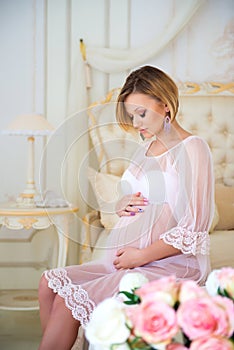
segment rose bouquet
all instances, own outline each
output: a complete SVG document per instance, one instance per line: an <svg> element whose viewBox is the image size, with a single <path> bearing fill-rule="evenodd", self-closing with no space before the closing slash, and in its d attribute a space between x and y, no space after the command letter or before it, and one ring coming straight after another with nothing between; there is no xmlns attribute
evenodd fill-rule
<svg viewBox="0 0 234 350"><path fill-rule="evenodd" d="M177 282L175 276L166 277L150 282L140 273L127 273L120 282L120 291L115 297L106 299L97 306L86 329L86 337L91 345L97 350L111 349L118 350L142 349L147 350L153 349L164 350L229 350L234 349L234 340L233 336L234 328L234 268L222 268L211 273L207 279L206 288L200 287L193 281Z"/></svg>

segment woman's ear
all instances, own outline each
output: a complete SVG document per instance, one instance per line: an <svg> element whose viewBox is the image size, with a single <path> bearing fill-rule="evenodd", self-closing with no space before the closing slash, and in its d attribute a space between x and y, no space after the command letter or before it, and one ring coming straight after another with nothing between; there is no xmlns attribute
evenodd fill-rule
<svg viewBox="0 0 234 350"><path fill-rule="evenodd" d="M169 108L166 104L165 106L165 110L166 112L170 112Z"/></svg>

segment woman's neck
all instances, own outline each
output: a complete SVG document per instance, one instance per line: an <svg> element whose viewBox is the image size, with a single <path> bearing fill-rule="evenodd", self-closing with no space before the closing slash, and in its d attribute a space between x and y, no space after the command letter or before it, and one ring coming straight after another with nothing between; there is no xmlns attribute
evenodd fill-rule
<svg viewBox="0 0 234 350"><path fill-rule="evenodd" d="M162 129L162 131L157 135L156 136L157 140L158 140L163 143L168 145L176 143L183 140L187 137L191 135L191 133L190 133L181 127L175 119L170 123L169 130Z"/></svg>
<svg viewBox="0 0 234 350"><path fill-rule="evenodd" d="M170 129L168 130L161 129L163 130L157 135L156 136L156 140L163 145L164 145L164 147L168 149L172 147L186 138L192 134L190 133L181 127L175 119L170 123Z"/></svg>

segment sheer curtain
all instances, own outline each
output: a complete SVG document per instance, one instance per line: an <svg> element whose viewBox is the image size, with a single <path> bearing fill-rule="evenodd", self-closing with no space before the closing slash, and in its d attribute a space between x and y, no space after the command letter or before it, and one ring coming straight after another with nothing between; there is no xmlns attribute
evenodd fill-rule
<svg viewBox="0 0 234 350"><path fill-rule="evenodd" d="M176 16L173 17L172 20L163 33L157 33L155 37L143 47L122 50L106 48L87 48L86 52L87 56L87 61L91 67L106 73L114 73L124 71L140 65L154 57L176 37L179 32L183 29L190 20L204 0L176 0L174 4L175 8Z"/></svg>

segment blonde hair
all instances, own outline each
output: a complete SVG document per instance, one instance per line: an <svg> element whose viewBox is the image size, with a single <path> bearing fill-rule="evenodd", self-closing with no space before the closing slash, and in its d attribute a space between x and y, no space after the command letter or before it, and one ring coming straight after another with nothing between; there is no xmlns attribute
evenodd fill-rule
<svg viewBox="0 0 234 350"><path fill-rule="evenodd" d="M155 99L158 103L162 103L166 105L169 109L169 115L171 120L173 120L177 113L179 105L179 100L178 89L175 83L167 74L155 67L151 66L144 66L132 72L127 78L121 90L117 99L116 114L116 118L119 124L124 130L128 131L132 131L132 121L126 111L124 103L126 99L130 94L135 93L141 93L149 96Z"/></svg>

